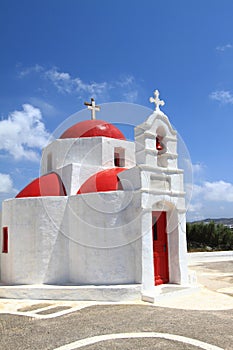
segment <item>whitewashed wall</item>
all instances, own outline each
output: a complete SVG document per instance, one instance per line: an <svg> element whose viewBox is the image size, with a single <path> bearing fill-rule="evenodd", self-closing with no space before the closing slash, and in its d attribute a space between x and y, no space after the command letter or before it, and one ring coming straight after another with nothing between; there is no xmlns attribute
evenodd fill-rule
<svg viewBox="0 0 233 350"><path fill-rule="evenodd" d="M70 197L67 205L68 213L66 217L69 223L70 251L70 259L72 262L70 266L70 276L71 282L82 284L120 284L141 283L140 261L141 257L141 243L140 220L141 211L140 204L140 196L127 192L117 191L115 192L95 193Z"/></svg>
<svg viewBox="0 0 233 350"><path fill-rule="evenodd" d="M8 226L9 234L9 254L1 254L2 274L1 278L2 282L13 284L38 284L42 283L55 284L71 283L76 284L96 284L101 285L142 283L142 246L141 219L142 215L140 193L113 191L115 192L96 193L66 197L29 198L8 200L4 202L3 226ZM145 275L149 267L144 270Z"/></svg>
<svg viewBox="0 0 233 350"><path fill-rule="evenodd" d="M1 280L6 283L13 284L63 283L67 280L68 272L68 262L67 258L68 248L67 240L61 232L62 228L63 217L67 199L66 197L49 197L45 198L34 198L12 199L3 202L3 212L2 225L8 227L9 243L8 254L1 254L1 264L2 268L1 275Z"/></svg>
<svg viewBox="0 0 233 350"><path fill-rule="evenodd" d="M124 154L125 162L124 167L129 168L133 167L135 164L135 146L134 142L102 137L97 137L93 138L65 139L59 139L54 141L46 147L43 151L41 165L41 175L48 173L46 172L55 171L60 175L65 186L66 187L67 195L75 195L81 186L90 176L103 169L114 167L114 150L117 148L124 149ZM51 166L48 167L48 158Z"/></svg>

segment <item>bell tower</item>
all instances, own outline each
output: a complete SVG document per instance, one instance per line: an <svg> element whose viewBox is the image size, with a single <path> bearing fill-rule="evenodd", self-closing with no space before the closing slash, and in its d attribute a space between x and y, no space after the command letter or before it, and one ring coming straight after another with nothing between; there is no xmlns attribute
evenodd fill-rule
<svg viewBox="0 0 233 350"><path fill-rule="evenodd" d="M162 283L187 284L188 280L186 237L186 218L185 197L183 175L183 170L178 168L177 139L177 133L172 127L167 116L160 110L160 106L164 106L164 101L160 100L159 95L159 91L155 89L154 96L150 98L150 102L155 104L155 109L147 119L135 129L136 167L130 169L119 174L122 185L125 190L136 190L141 199L141 225L142 243L148 250L142 250L142 282L145 290L152 290L155 285Z"/></svg>
<svg viewBox="0 0 233 350"><path fill-rule="evenodd" d="M165 102L159 99L159 91L155 89L154 96L150 98L150 102L155 104L155 109L154 111L145 122L135 128L136 156L137 160L137 164L149 166L155 168L163 168L164 170L168 168L173 169L177 169L177 133L172 127L169 121L167 116L160 110L160 106L164 106Z"/></svg>

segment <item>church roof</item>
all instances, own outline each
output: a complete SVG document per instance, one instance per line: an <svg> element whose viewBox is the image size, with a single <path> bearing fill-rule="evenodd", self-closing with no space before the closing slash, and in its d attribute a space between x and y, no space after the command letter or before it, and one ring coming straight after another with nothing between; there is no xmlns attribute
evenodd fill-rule
<svg viewBox="0 0 233 350"><path fill-rule="evenodd" d="M72 126L65 131L60 137L60 139L72 138L91 137L96 137L101 136L106 137L123 140L127 140L123 134L117 127L112 124L102 120L98 120L94 119L96 120L85 120L77 123Z"/></svg>
<svg viewBox="0 0 233 350"><path fill-rule="evenodd" d="M18 194L15 198L35 197L48 196L66 196L66 191L63 183L59 175L53 172L48 174L47 174L40 177L34 180L30 183L22 190Z"/></svg>
<svg viewBox="0 0 233 350"><path fill-rule="evenodd" d="M120 182L120 181L117 175L121 172L128 169L124 168L111 168L109 169L103 170L93 175L88 179L82 185L77 193L78 194L90 193L95 192L100 192L115 191L121 189Z"/></svg>

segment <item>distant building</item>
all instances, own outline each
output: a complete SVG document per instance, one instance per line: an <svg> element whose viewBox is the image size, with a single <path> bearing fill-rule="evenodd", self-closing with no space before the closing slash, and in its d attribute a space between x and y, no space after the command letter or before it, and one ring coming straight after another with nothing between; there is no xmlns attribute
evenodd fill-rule
<svg viewBox="0 0 233 350"><path fill-rule="evenodd" d="M232 231L233 229L233 225L231 224L226 224L223 226L230 228Z"/></svg>

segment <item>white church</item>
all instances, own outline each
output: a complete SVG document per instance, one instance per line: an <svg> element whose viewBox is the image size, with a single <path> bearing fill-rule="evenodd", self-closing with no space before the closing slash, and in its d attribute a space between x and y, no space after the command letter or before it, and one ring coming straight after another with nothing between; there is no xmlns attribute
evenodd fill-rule
<svg viewBox="0 0 233 350"><path fill-rule="evenodd" d="M159 93L157 89L150 101L155 104L155 109L143 123L135 128L135 141L128 141L120 130L112 124L96 118L96 113L100 108L92 98L91 103L85 103L91 111L92 119L79 122L70 127L57 139L53 141L44 148L41 161L41 176L30 183L16 197L3 201L1 222L1 274L0 297L11 298L93 300L116 300L139 299L151 294L163 285L175 285L188 286L189 279L187 265L185 196L182 170L178 168L177 133L172 127L168 118L159 108L165 103L159 99Z"/></svg>

